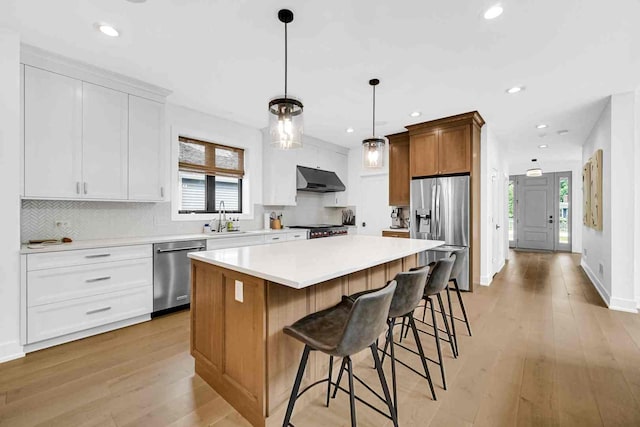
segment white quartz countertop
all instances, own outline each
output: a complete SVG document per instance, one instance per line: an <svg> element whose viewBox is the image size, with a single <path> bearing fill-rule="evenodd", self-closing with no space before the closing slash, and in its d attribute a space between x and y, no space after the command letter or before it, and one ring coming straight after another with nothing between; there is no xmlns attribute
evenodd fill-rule
<svg viewBox="0 0 640 427"><path fill-rule="evenodd" d="M220 239L256 235L276 234L300 231L299 229L292 229L284 228L277 230L257 230L236 232L206 233L175 235L149 236L131 237L106 239L84 240L75 241L70 243L37 245L23 244L21 248L21 254L26 254L52 252L107 247L136 245L141 244L149 244L175 241L198 240Z"/></svg>
<svg viewBox="0 0 640 427"><path fill-rule="evenodd" d="M192 259L208 263L294 288L300 289L371 267L428 250L443 244L443 241L411 239L398 239L372 236L346 235L327 238L293 241L283 243L223 249L191 253L187 255Z"/></svg>

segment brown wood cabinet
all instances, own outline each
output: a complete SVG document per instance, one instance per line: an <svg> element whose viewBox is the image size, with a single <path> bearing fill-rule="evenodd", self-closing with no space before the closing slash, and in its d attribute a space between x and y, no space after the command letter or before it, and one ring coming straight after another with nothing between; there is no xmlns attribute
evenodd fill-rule
<svg viewBox="0 0 640 427"><path fill-rule="evenodd" d="M410 180L409 161L410 157L409 148L409 132L401 133L387 136L389 143L389 206L409 206L410 202Z"/></svg>
<svg viewBox="0 0 640 427"><path fill-rule="evenodd" d="M408 230L404 231L395 231L383 230L382 232L382 236L385 237L405 238L409 238L411 236L410 235Z"/></svg>
<svg viewBox="0 0 640 427"><path fill-rule="evenodd" d="M445 175L461 173L471 173L472 165L474 129L479 129L485 122L477 112L473 112L413 125L407 127L410 137L410 178L419 177Z"/></svg>

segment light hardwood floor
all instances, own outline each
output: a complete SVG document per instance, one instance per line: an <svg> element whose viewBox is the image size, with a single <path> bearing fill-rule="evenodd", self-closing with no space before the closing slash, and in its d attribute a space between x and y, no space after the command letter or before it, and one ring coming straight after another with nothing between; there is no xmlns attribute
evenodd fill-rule
<svg viewBox="0 0 640 427"><path fill-rule="evenodd" d="M398 372L401 426L512 426L517 425L640 426L640 315L608 311L578 266L577 255L512 252L510 261L490 287L479 287L474 294L463 294L472 320L474 337L465 336L463 325L459 324L460 357L454 360L445 346L448 391L441 390L437 366L430 366L437 387L438 401L429 399L425 381L400 366ZM71 426L163 426L213 425L217 427L249 425L231 407L194 373L193 360L189 354L188 313L183 312L117 331L30 354L25 358L0 365L0 426L48 425ZM349 416L347 396L340 395L327 410L319 397L305 407L296 408L292 421L298 426L348 425ZM391 425L386 420L362 405L358 405L358 423L364 426ZM367 358L356 366L356 373L374 385L375 376ZM418 361L398 350L397 357L418 368ZM432 338L425 336L422 342L433 356L435 351ZM282 419L281 411L274 416L273 424ZM366 398L366 391L360 386L357 392Z"/></svg>

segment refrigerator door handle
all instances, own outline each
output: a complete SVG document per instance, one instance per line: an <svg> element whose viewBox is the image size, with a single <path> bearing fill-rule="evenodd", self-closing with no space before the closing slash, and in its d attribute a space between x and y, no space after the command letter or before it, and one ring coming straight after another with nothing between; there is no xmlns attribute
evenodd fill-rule
<svg viewBox="0 0 640 427"><path fill-rule="evenodd" d="M433 236L435 229L437 215L436 206L436 191L437 187L435 183L432 186L431 196L432 200L431 199L430 221L429 228L431 237L434 237Z"/></svg>
<svg viewBox="0 0 640 427"><path fill-rule="evenodd" d="M436 189L436 197L435 195L436 200L435 204L436 204L435 208L436 216L437 238L440 238L441 234L441 220L440 201L440 197L441 187L439 184Z"/></svg>

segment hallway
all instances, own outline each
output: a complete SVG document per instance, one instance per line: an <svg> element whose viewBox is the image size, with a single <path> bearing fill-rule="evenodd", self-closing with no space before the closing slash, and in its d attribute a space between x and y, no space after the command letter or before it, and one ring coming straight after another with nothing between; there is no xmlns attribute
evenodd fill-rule
<svg viewBox="0 0 640 427"><path fill-rule="evenodd" d="M464 295L472 319L473 337L460 334L460 358L454 359L445 350L448 390L443 391L435 365L430 365L438 397L436 402L429 399L425 381L403 368L398 369L401 426L499 426L528 425L623 426L640 425L640 315L608 311L578 266L579 256L565 253L551 254L512 252L510 261L489 287L477 287L475 293ZM0 365L0 426L57 425L61 426L98 425L110 426L211 425L218 426L249 425L226 402L193 373L193 360L189 354L189 314L182 312L142 324L30 354L25 358ZM293 421L298 426L348 425L348 399L340 394L327 410L320 396L294 414ZM358 404L358 426L381 426L384 420L363 406ZM367 380L374 374L367 358L356 366L357 373ZM428 352L434 355L433 339L422 337ZM414 359L398 352L397 357L417 366ZM273 425L283 418L276 413Z"/></svg>

